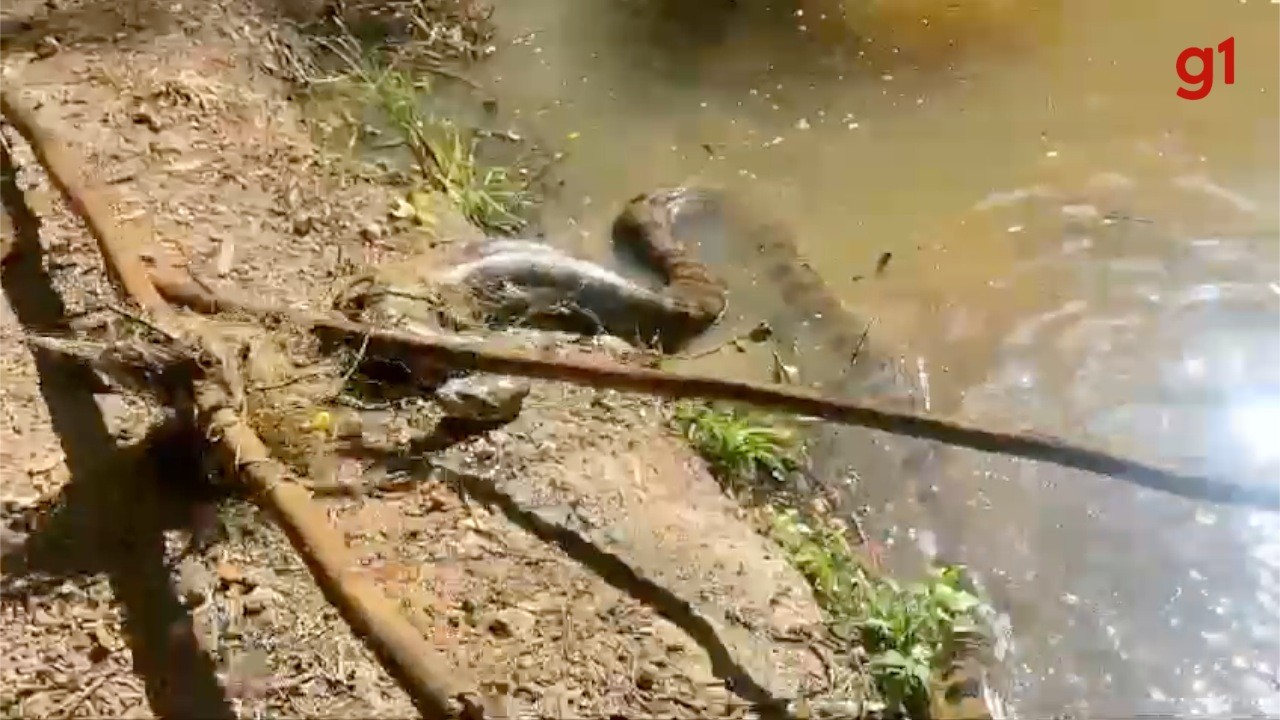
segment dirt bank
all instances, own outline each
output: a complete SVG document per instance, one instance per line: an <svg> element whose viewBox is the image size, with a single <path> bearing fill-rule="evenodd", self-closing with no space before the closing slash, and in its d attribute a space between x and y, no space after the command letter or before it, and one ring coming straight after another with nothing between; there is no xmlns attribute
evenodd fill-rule
<svg viewBox="0 0 1280 720"><path fill-rule="evenodd" d="M802 576L743 518L688 447L668 430L660 403L536 382L517 422L427 456L453 472L432 471L412 449L428 442L438 416L392 409L363 415L360 436L375 451L335 459L327 479L357 485L390 476L404 481L325 500L331 520L359 557L361 567L456 664L458 683L473 685L497 713L534 712L545 717L731 716L748 712L746 704L830 694L839 675L824 642L820 612ZM198 463L165 433L163 412L141 399L108 391L84 372L27 347L24 332L57 332L98 318L113 300L92 242L14 134L8 132L4 190L6 263L2 350L4 420L0 438L0 486L5 504L3 708L20 716L409 716L410 701L330 608L279 531L248 504L205 487ZM339 171L312 139L279 73L282 14L244 2L192 2L168 5L17 1L5 5L5 66L89 163L87 170L116 189L121 223L150 223L151 251L221 289L289 305L329 308L337 287L360 269L421 253L462 226L437 223L434 236L390 213L403 193L373 176Z"/></svg>

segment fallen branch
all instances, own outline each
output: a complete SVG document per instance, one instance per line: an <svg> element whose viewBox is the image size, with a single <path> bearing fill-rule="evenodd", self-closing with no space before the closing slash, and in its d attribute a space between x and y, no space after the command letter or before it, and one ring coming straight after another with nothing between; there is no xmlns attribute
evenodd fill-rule
<svg viewBox="0 0 1280 720"><path fill-rule="evenodd" d="M959 421L882 408L873 405L823 397L802 388L761 384L627 366L611 362L571 360L545 353L527 354L487 347L484 342L447 334L429 337L373 327L348 320L255 305L216 294L193 281L170 273L153 273L153 279L162 295L176 303L204 313L237 312L259 317L275 317L348 342L368 342L368 353L382 357L433 361L457 369L517 375L675 398L698 398L739 402L783 410L791 413L994 453L1042 461L1127 480L1143 486L1195 499L1280 510L1280 487L1246 487L1209 477L1172 470L1050 437L1023 432L974 427Z"/></svg>
<svg viewBox="0 0 1280 720"><path fill-rule="evenodd" d="M209 429L227 461L231 461L259 504L271 509L330 601L339 608L354 631L368 642L428 719L478 714L479 706L466 697L471 686L444 678L457 674L425 641L421 633L401 614L397 606L364 576L348 556L347 547L330 526L325 511L313 502L310 491L288 475L280 463L272 459L260 439L231 407L229 394L215 382L197 383L195 398L202 426ZM454 706L455 699L464 702L465 710Z"/></svg>
<svg viewBox="0 0 1280 720"><path fill-rule="evenodd" d="M117 224L108 189L100 185L91 190L81 172L86 166L52 133L36 121L34 112L19 98L20 87L7 76L0 97L0 108L6 121L29 143L37 159L45 169L51 181L67 201L76 215L83 219L97 243L111 278L121 286L127 296L152 313L162 315L170 311L149 280L139 254L139 243Z"/></svg>
<svg viewBox="0 0 1280 720"><path fill-rule="evenodd" d="M388 598L370 580L362 576L322 511L304 487L291 478L280 463L271 458L262 442L234 409L235 368L206 360L222 357L217 339L209 332L178 330L178 317L155 289L137 250L144 243L115 222L109 201L81 173L86 166L55 135L37 123L32 112L18 98L19 87L7 76L0 97L4 117L29 143L51 179L96 240L108 270L129 297L152 316L149 324L171 338L190 338L206 361L204 374L186 389L209 440L232 465L252 492L252 497L275 517L327 597L402 686L426 718L481 715L481 708L468 695L474 685L440 656ZM72 345L63 343L58 349L70 352Z"/></svg>
<svg viewBox="0 0 1280 720"><path fill-rule="evenodd" d="M128 342L107 343L30 334L26 338L27 345L57 354L72 362L91 369L113 384L117 389L148 396L164 404L173 404L176 393L189 392L192 382L203 373L195 357L188 348L173 342L163 344L136 340Z"/></svg>

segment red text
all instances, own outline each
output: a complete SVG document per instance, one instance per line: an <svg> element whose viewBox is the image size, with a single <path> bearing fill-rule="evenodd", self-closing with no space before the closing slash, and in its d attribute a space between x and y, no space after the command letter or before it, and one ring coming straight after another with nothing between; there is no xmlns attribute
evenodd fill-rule
<svg viewBox="0 0 1280 720"><path fill-rule="evenodd" d="M1185 86L1177 89L1177 96L1187 100L1199 100L1208 96L1212 89L1214 81L1214 47L1188 47L1179 54L1176 65L1177 74ZM1229 37L1217 45L1216 51L1222 54L1224 61L1223 82L1228 85L1235 84L1235 66L1234 37ZM1198 60L1199 71L1193 73L1189 67L1192 60Z"/></svg>

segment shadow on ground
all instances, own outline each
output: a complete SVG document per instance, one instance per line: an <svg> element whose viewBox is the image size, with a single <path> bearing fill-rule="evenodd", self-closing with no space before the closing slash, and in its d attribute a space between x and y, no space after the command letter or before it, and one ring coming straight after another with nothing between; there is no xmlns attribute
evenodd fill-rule
<svg viewBox="0 0 1280 720"><path fill-rule="evenodd" d="M83 369L42 351L33 351L40 380L40 391L62 445L71 479L58 496L23 518L29 536L18 546L3 549L3 602L22 601L64 581L103 573L108 577L115 600L123 607L124 633L131 649L135 672L144 680L151 709L162 718L231 718L235 716L215 674L215 666L198 645L191 616L175 596L165 562L164 532L191 517L199 477L182 477L182 468L199 469L199 462L175 455L193 447L191 443L177 442L174 429L163 427L135 446L120 448L110 434L93 395L93 384ZM14 163L7 152L0 152L0 199L16 233L16 251L5 264L0 283L16 316L27 331L56 332L65 325L63 304L43 268L38 219L30 212L16 183ZM165 483L157 482L162 467Z"/></svg>

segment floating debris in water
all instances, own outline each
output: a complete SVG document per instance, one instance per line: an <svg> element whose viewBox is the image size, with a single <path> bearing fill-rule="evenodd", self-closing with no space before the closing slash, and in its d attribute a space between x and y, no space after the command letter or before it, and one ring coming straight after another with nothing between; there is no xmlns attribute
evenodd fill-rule
<svg viewBox="0 0 1280 720"><path fill-rule="evenodd" d="M885 251L878 257L875 268L875 274L878 276L882 275L886 269L893 256L891 252Z"/></svg>
<svg viewBox="0 0 1280 720"><path fill-rule="evenodd" d="M772 337L774 333L773 328L766 322L762 321L747 334L747 338L753 342L762 342Z"/></svg>
<svg viewBox="0 0 1280 720"><path fill-rule="evenodd" d="M924 357L918 355L916 359L918 379L925 411L928 412L932 410L930 387L929 376L926 370Z"/></svg>
<svg viewBox="0 0 1280 720"><path fill-rule="evenodd" d="M798 367L784 363L776 349L772 353L774 363L773 368L773 382L781 384L798 384L799 380L799 372Z"/></svg>
<svg viewBox="0 0 1280 720"><path fill-rule="evenodd" d="M1089 204L1068 204L1061 207L1061 214L1065 217L1080 220L1088 220L1097 219L1101 214L1096 206Z"/></svg>
<svg viewBox="0 0 1280 720"><path fill-rule="evenodd" d="M806 118L800 118L795 125L795 129L803 131L810 129L810 125Z"/></svg>

